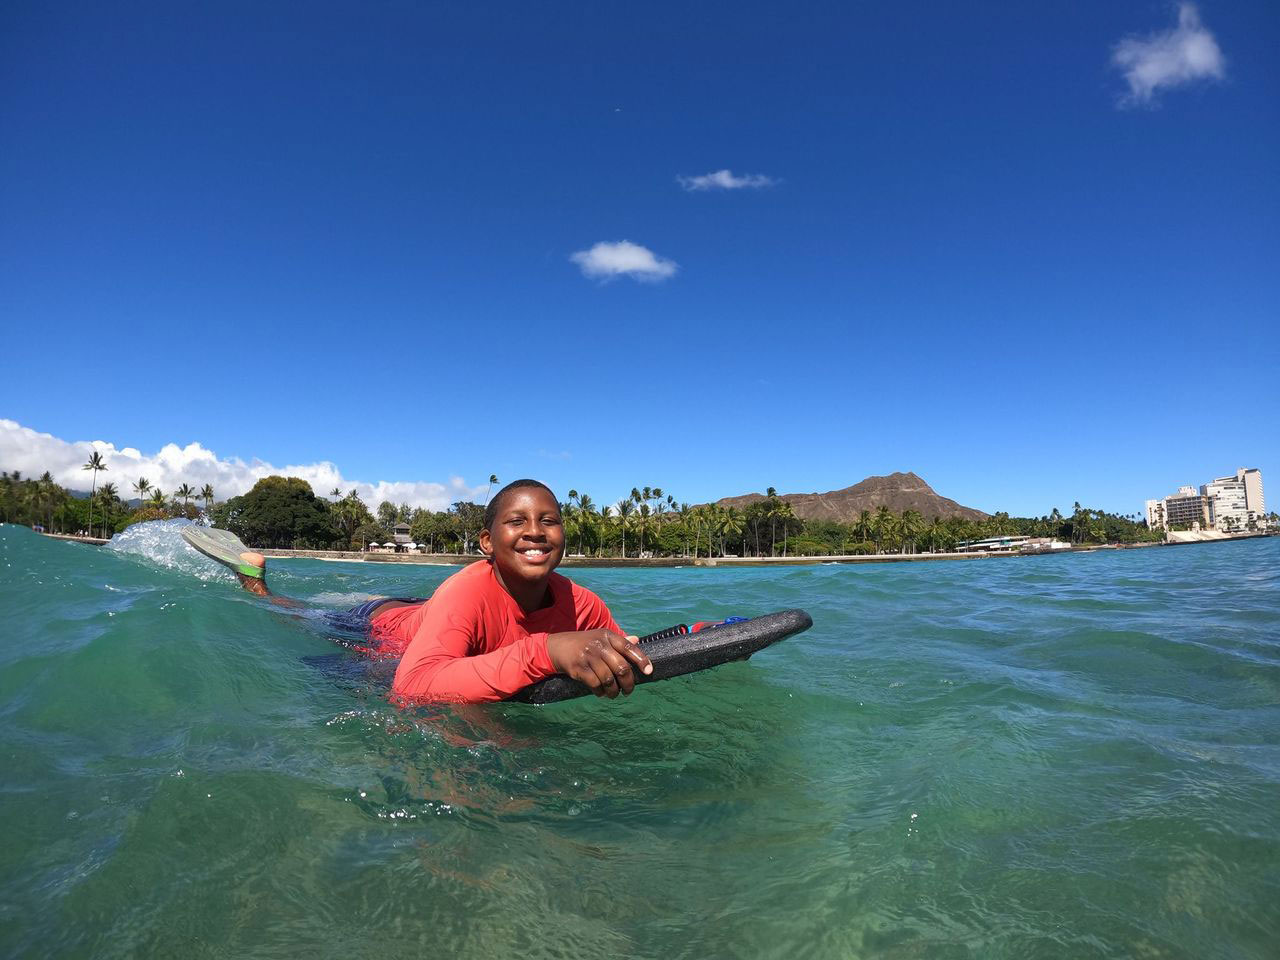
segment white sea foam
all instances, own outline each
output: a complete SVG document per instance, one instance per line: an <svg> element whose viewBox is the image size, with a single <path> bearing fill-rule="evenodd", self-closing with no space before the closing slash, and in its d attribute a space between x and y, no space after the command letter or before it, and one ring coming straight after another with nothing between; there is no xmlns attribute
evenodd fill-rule
<svg viewBox="0 0 1280 960"><path fill-rule="evenodd" d="M234 579L231 573L219 564L196 551L182 539L181 530L193 522L182 518L136 523L121 533L115 535L104 548L118 553L137 556L159 565L206 581Z"/></svg>

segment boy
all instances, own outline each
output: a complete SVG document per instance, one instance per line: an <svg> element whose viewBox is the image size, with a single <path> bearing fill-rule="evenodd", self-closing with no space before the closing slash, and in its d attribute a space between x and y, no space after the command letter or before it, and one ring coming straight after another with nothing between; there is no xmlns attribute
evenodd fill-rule
<svg viewBox="0 0 1280 960"><path fill-rule="evenodd" d="M471 564L442 583L428 602L393 599L373 600L354 611L371 619L370 631L381 655L403 652L392 687L393 696L405 703L499 701L544 678L561 672L583 683L598 696L612 698L633 692L635 681L633 667L649 675L653 667L633 636L624 636L604 603L594 593L553 572L564 554L565 538L559 504L551 490L539 481L523 479L504 486L487 506L479 543L488 560ZM241 582L254 592L267 593L263 580L241 576Z"/></svg>

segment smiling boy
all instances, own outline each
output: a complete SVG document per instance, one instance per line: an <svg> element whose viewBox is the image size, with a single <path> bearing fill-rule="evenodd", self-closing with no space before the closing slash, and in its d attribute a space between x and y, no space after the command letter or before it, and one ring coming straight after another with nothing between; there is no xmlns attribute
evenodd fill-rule
<svg viewBox="0 0 1280 960"><path fill-rule="evenodd" d="M481 702L501 700L544 678L561 672L585 684L598 696L613 698L631 692L635 683L634 667L651 674L652 666L633 636L624 636L605 604L592 592L553 572L564 555L565 538L559 504L551 490L539 481L517 480L500 490L487 507L479 544L489 561L473 563L441 584L426 604L400 604L391 600L372 612L371 633L382 642L383 650L404 649L391 692L403 702Z"/></svg>

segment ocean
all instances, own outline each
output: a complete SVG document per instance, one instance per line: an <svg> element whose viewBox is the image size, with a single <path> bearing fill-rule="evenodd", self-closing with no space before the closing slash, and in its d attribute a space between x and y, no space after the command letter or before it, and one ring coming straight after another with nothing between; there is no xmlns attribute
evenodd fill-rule
<svg viewBox="0 0 1280 960"><path fill-rule="evenodd" d="M45 539L17 526L0 527L0 955L15 957L272 957L1035 958L1272 958L1280 945L1280 538L1155 549L933 563L745 569L573 569L566 572L604 597L623 626L640 633L682 622L805 607L815 627L742 663L640 689L628 700L401 710L385 701L391 670L336 645L322 615L293 616L239 590L228 573L186 548L172 522L136 526L102 549ZM425 595L456 568L272 560L271 585L320 609L345 608L374 594Z"/></svg>

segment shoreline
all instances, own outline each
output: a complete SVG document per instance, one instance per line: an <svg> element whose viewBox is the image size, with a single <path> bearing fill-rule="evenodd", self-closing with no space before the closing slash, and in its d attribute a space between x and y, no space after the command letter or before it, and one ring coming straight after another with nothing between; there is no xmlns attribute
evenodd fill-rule
<svg viewBox="0 0 1280 960"><path fill-rule="evenodd" d="M566 555L561 562L560 567L607 568L752 567L877 564L1034 557L1106 551L1191 546L1265 538L1279 534L1243 533L1205 540L1080 545L1052 552L954 552L899 554L827 555L794 557L657 557L645 558L595 557ZM448 566L463 566L484 559L480 554L405 554L331 550L298 550L282 548L261 549L264 556L275 559L311 559L346 562ZM107 545L108 539L45 532L40 534L51 539L97 546Z"/></svg>

